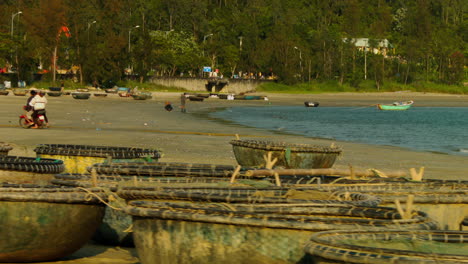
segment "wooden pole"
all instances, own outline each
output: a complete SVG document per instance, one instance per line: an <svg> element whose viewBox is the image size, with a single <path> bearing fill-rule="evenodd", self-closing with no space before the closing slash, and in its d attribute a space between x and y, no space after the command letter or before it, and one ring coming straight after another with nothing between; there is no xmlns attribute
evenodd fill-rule
<svg viewBox="0 0 468 264"><path fill-rule="evenodd" d="M235 182L236 176L238 175L241 168L241 165L238 165L232 175L231 178L230 182L231 184Z"/></svg>

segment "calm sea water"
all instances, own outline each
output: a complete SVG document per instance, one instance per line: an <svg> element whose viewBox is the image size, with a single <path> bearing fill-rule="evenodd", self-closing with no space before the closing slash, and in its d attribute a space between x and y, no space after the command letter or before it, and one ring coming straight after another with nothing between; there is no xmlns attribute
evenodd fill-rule
<svg viewBox="0 0 468 264"><path fill-rule="evenodd" d="M213 117L224 119L242 125L276 131L280 131L310 137L323 138L379 145L388 145L402 147L420 151L426 151L439 152L458 155L468 155L468 108L452 108L414 107L406 111L381 111L372 107L361 108L357 107L319 107L313 108L294 106L272 106L270 107L238 107L230 108L220 112L212 113Z"/></svg>

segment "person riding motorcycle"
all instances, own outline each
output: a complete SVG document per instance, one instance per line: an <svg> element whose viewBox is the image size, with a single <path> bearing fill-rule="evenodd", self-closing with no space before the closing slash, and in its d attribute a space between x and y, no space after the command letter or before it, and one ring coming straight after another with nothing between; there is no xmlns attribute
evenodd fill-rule
<svg viewBox="0 0 468 264"><path fill-rule="evenodd" d="M29 123L33 122L32 118L33 110L32 106L30 104L31 100L37 95L37 91L35 90L31 90L30 92L30 96L27 100L26 104L23 108L26 112L27 122Z"/></svg>
<svg viewBox="0 0 468 264"><path fill-rule="evenodd" d="M48 125L48 120L46 114L45 108L47 103L47 98L45 97L45 93L44 91L40 91L36 96L32 98L32 99L29 103L33 110L32 119L33 117L34 126L30 128L39 128L38 125L38 115L41 114L44 116L45 120L46 126Z"/></svg>

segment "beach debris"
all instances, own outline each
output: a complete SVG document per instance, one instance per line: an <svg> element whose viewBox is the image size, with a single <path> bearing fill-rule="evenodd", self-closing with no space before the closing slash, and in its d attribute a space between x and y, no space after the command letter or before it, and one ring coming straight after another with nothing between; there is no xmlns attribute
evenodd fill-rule
<svg viewBox="0 0 468 264"><path fill-rule="evenodd" d="M230 183L232 183L230 184L234 183L236 178L240 171L241 167L241 165L238 165L234 171L231 177Z"/></svg>
<svg viewBox="0 0 468 264"><path fill-rule="evenodd" d="M272 152L270 151L266 154L268 155L263 155L263 157L265 161L265 168L268 169L272 169L274 165L278 160L278 158L276 158L272 159Z"/></svg>
<svg viewBox="0 0 468 264"><path fill-rule="evenodd" d="M411 168L409 169L411 177L412 180L415 181L422 181L422 180L424 173L424 169L426 168L422 167L421 167L419 171L420 172L416 172L416 170L415 168Z"/></svg>
<svg viewBox="0 0 468 264"><path fill-rule="evenodd" d="M413 204L414 199L414 195L408 195L408 197L406 203L406 210L403 210L403 209L399 200L397 199L394 200L397 209L403 220L411 219L412 218Z"/></svg>
<svg viewBox="0 0 468 264"><path fill-rule="evenodd" d="M376 169L369 169L373 174L374 172L374 176L378 177L387 178L389 177L384 173Z"/></svg>

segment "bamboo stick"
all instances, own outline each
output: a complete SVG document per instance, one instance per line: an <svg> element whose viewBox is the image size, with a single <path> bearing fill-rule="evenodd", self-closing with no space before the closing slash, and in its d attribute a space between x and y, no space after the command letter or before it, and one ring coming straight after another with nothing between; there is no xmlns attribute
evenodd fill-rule
<svg viewBox="0 0 468 264"><path fill-rule="evenodd" d="M235 182L236 177L238 174L241 168L241 165L238 165L232 175L231 178L230 182L231 184Z"/></svg>
<svg viewBox="0 0 468 264"><path fill-rule="evenodd" d="M276 185L279 187L281 187L281 183L279 175L276 173L275 172L274 178L275 176Z"/></svg>
<svg viewBox="0 0 468 264"><path fill-rule="evenodd" d="M92 169L91 173L92 185L93 187L97 187L98 186L97 175L96 170L94 169Z"/></svg>
<svg viewBox="0 0 468 264"><path fill-rule="evenodd" d="M256 176L274 176L275 172L279 175L287 175L306 176L304 175L312 176L317 175L340 176L350 176L351 173L350 170L344 169L259 169L255 170L248 170L245 172L245 176L253 177ZM375 173L369 170L359 170L353 169L354 175L358 177L370 177L375 176ZM384 174L388 177L403 177L407 176L407 173L403 171L391 171Z"/></svg>

